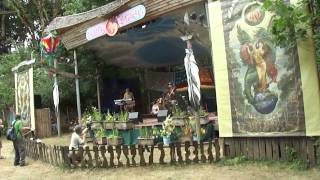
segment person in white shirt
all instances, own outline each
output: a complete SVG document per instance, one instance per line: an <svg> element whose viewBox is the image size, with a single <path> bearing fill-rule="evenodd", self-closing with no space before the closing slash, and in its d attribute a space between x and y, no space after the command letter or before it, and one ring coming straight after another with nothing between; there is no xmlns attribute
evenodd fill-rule
<svg viewBox="0 0 320 180"><path fill-rule="evenodd" d="M74 132L72 133L71 140L69 147L69 156L71 159L72 155L72 151L73 149L77 151L79 148L79 147L84 145L85 143L85 139L86 133L88 130L88 128L85 128L83 131L80 125L76 125L74 129ZM80 157L76 151L76 159L77 161L81 161Z"/></svg>

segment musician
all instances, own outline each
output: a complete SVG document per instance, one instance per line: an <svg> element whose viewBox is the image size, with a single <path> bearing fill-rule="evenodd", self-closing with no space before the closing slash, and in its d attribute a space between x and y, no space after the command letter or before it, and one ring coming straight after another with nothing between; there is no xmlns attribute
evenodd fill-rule
<svg viewBox="0 0 320 180"><path fill-rule="evenodd" d="M123 96L124 101L125 100L129 100L134 101L134 96L132 92L131 92L129 88L126 88L125 92ZM126 111L133 112L134 110L135 103L129 103L125 105L124 104L124 108Z"/></svg>
<svg viewBox="0 0 320 180"><path fill-rule="evenodd" d="M165 109L164 104L163 98L159 98L159 100L158 98L155 104L153 104L152 108L152 112L151 113L156 115L157 113L158 115L159 110L164 110Z"/></svg>
<svg viewBox="0 0 320 180"><path fill-rule="evenodd" d="M167 87L167 91L165 93L165 99L169 101L175 100L175 92L176 88L173 86L171 82L169 82Z"/></svg>
<svg viewBox="0 0 320 180"><path fill-rule="evenodd" d="M168 112L171 113L173 111L174 107L175 106L177 102L176 99L176 93L175 91L176 89L171 82L169 82L167 87L167 91L165 92L164 99L164 103L167 110L168 108Z"/></svg>

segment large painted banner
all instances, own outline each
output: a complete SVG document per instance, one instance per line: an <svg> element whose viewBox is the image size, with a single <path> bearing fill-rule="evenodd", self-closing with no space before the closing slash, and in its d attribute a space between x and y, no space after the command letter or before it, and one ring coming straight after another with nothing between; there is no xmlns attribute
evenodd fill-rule
<svg viewBox="0 0 320 180"><path fill-rule="evenodd" d="M308 40L298 42L296 47L289 50L280 48L276 46L269 31L273 20L274 14L263 10L262 6L263 0L221 0L219 1L210 1L208 6L210 19L210 23L214 68L215 73L220 135L221 137L242 136L309 136L320 135L320 108L319 83L312 41Z"/></svg>
<svg viewBox="0 0 320 180"><path fill-rule="evenodd" d="M28 70L20 72L16 72L15 74L16 84L16 114L20 115L22 120L25 125L31 127L32 130L34 130L34 111L33 98L34 94L33 93L33 68L29 68Z"/></svg>

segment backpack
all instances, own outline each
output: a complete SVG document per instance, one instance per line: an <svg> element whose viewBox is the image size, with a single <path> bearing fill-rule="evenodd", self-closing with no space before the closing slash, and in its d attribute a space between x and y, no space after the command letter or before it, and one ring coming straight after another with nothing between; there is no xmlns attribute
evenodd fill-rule
<svg viewBox="0 0 320 180"><path fill-rule="evenodd" d="M17 137L14 126L16 122L15 120L13 124L9 129L8 129L6 134L7 140L14 141L18 138Z"/></svg>

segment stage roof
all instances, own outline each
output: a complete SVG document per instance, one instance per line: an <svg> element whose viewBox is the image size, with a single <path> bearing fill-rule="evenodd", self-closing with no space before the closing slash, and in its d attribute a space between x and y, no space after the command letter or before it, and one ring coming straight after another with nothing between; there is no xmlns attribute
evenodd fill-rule
<svg viewBox="0 0 320 180"><path fill-rule="evenodd" d="M64 46L68 49L73 49L77 47L82 46L91 50L101 59L112 65L128 68L131 67L158 67L172 65L182 64L185 53L186 44L180 38L186 30L192 33L194 37L192 41L194 51L197 61L211 61L211 46L204 2L203 0L178 0L174 1L168 0L118 0L98 8L84 13L63 17L59 17L52 21L46 30L56 30L61 35ZM89 41L85 38L85 33L88 28L105 20L105 19L141 4L146 7L146 15L142 20L119 29L119 33L113 37L105 36ZM186 27L183 20L186 12L189 12L190 21L190 25Z"/></svg>

